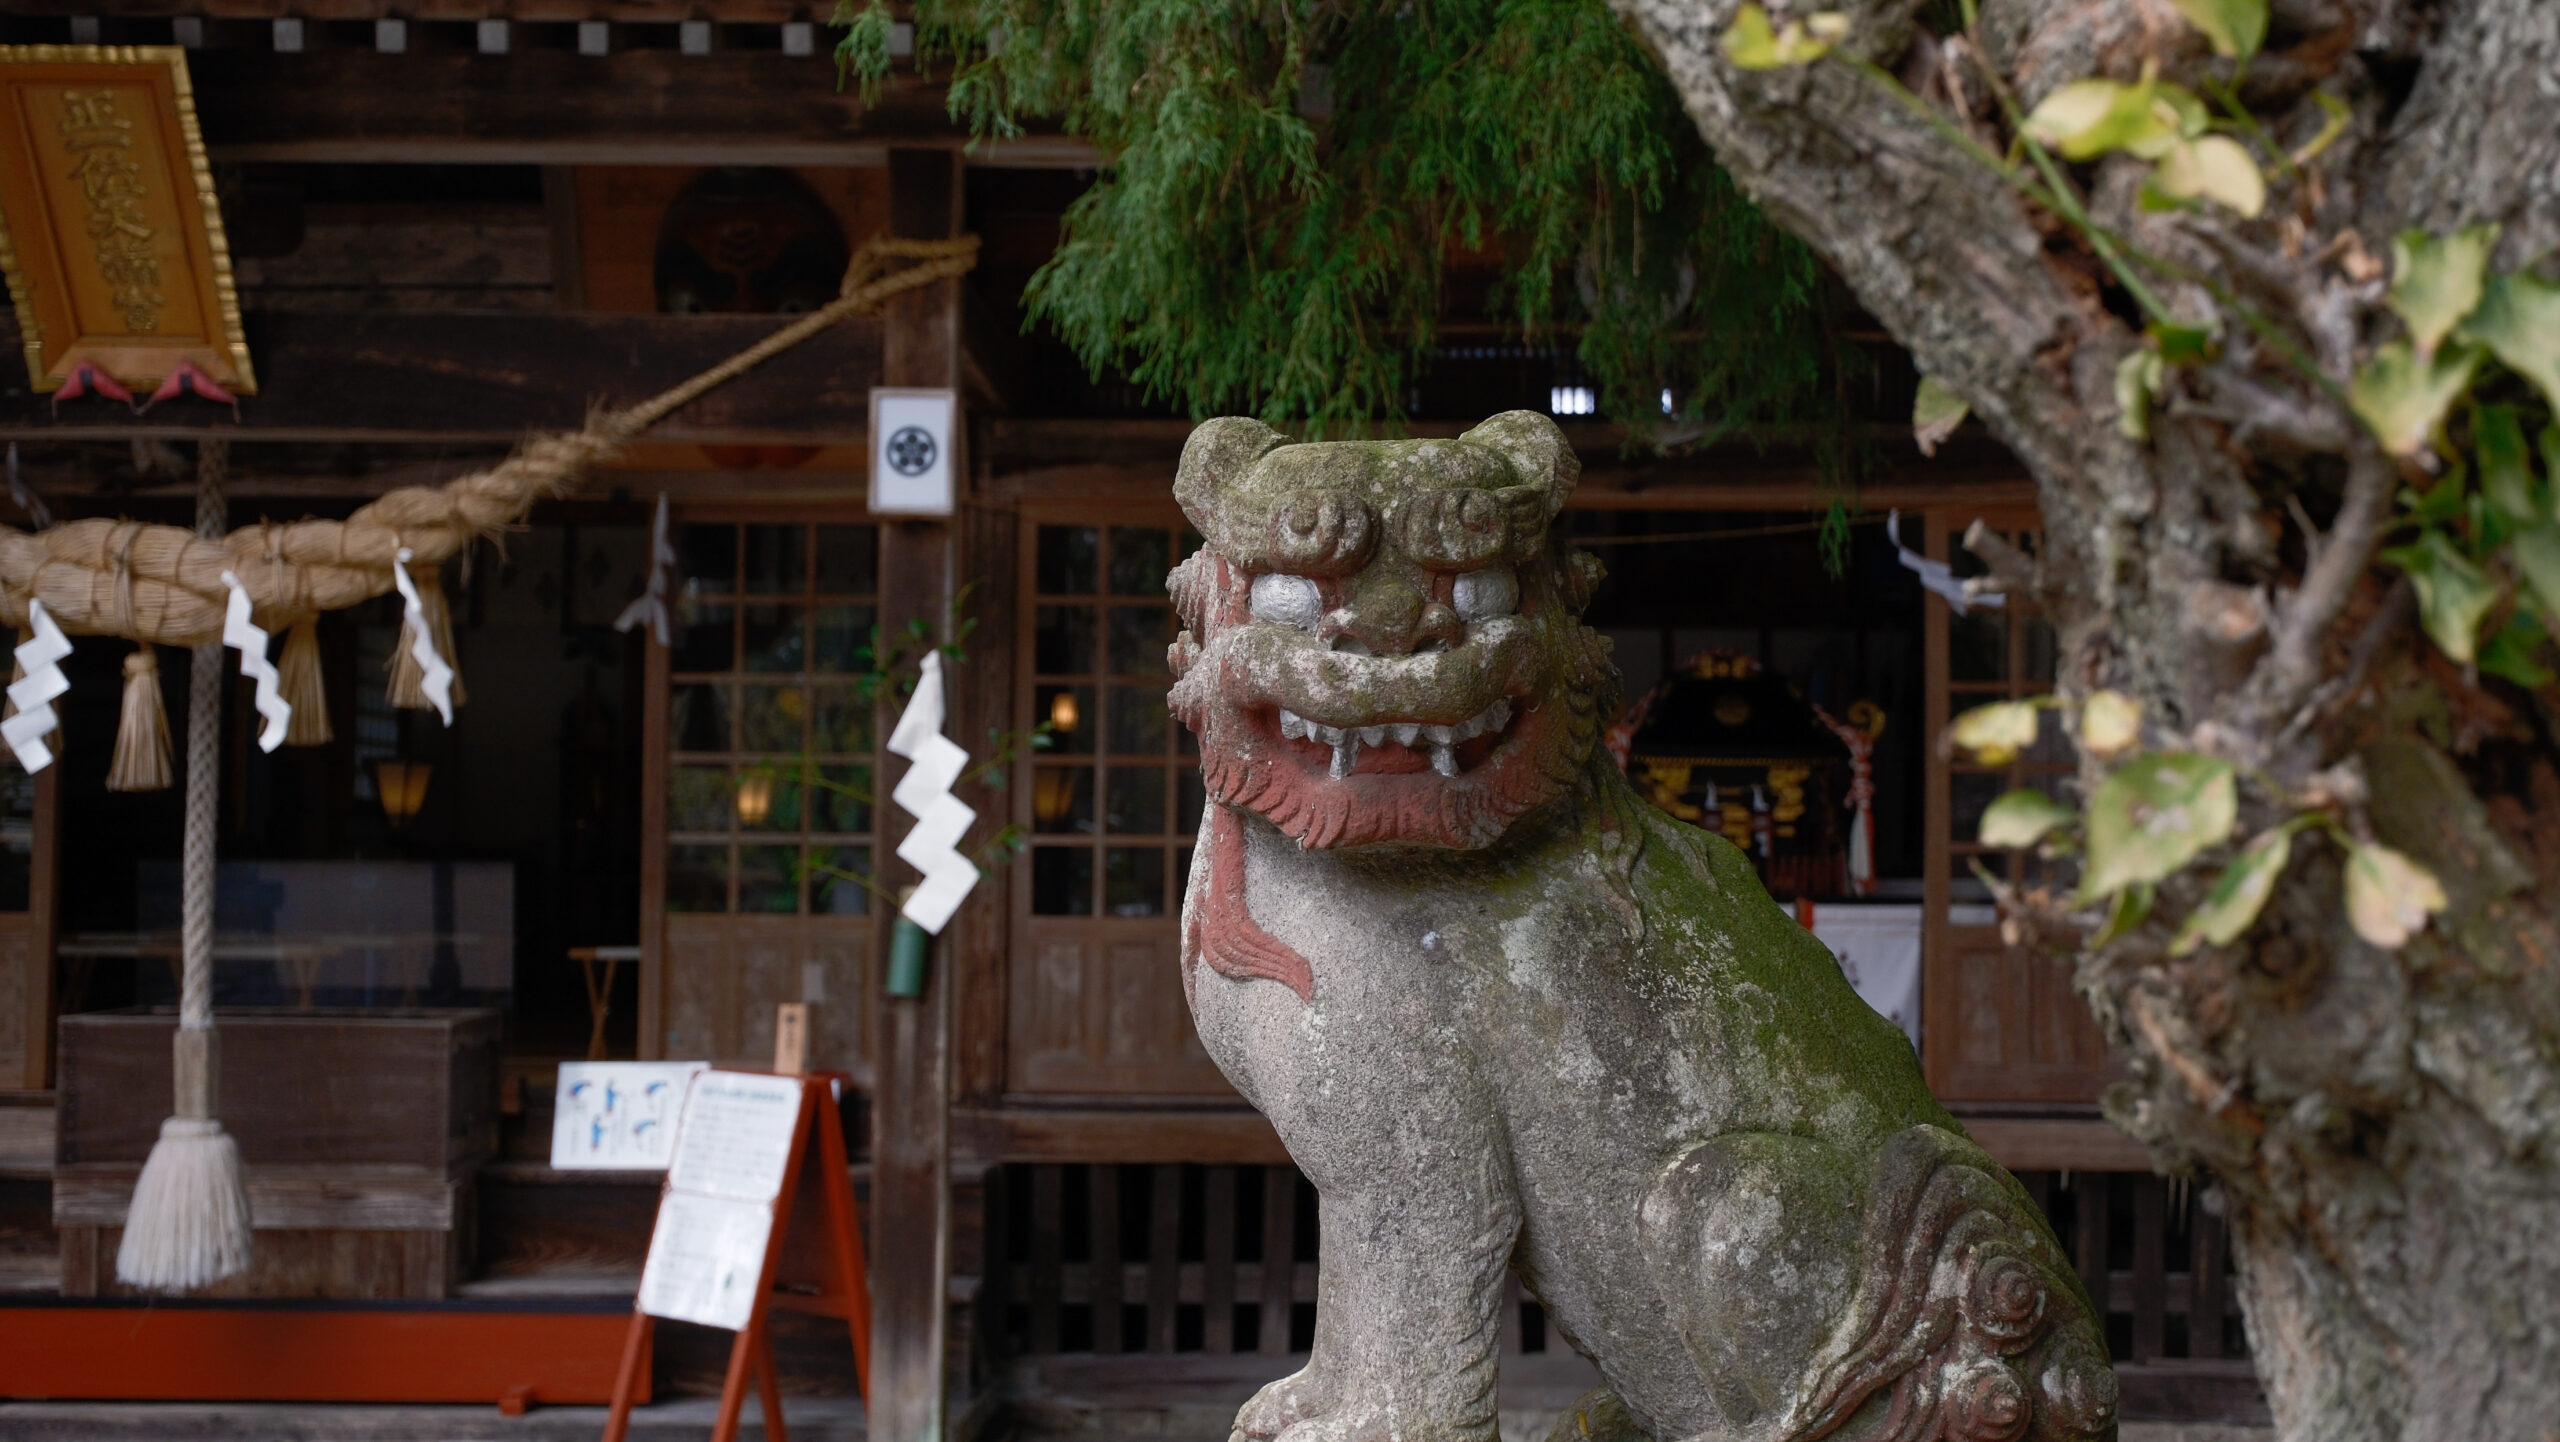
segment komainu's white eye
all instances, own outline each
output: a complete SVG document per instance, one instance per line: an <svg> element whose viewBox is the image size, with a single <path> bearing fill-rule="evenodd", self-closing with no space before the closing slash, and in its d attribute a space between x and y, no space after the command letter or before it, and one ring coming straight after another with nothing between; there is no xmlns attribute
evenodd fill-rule
<svg viewBox="0 0 2560 1442"><path fill-rule="evenodd" d="M1250 607L1253 618L1258 621L1286 625L1312 632L1317 629L1322 609L1318 589L1314 581L1306 577L1279 573L1267 573L1255 577L1251 586Z"/></svg>
<svg viewBox="0 0 2560 1442"><path fill-rule="evenodd" d="M1519 593L1516 575L1510 567L1490 567L1458 576L1453 585L1453 605L1462 618L1469 622L1479 622L1510 614L1517 609Z"/></svg>

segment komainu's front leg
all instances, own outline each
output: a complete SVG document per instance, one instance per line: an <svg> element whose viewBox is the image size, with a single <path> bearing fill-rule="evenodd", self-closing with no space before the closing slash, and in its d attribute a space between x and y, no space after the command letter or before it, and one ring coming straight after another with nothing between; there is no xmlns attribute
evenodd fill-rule
<svg viewBox="0 0 2560 1442"><path fill-rule="evenodd" d="M1235 1442L1275 1438L1282 1442L1486 1442L1496 1436L1495 1391L1499 1308L1520 1219L1502 1146L1468 1126L1402 1142L1422 1154L1389 1177L1372 1174L1360 1191L1319 1188L1322 1246L1315 1340L1307 1369L1266 1386L1238 1415Z"/></svg>

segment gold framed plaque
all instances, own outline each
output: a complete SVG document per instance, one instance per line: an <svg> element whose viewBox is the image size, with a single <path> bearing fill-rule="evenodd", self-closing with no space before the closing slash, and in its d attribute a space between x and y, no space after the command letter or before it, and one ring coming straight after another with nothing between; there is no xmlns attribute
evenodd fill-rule
<svg viewBox="0 0 2560 1442"><path fill-rule="evenodd" d="M156 386L184 361L223 387L243 394L256 390L218 205L194 107L184 51L176 47L0 45L0 256L35 391L54 392L85 362L129 387Z"/></svg>

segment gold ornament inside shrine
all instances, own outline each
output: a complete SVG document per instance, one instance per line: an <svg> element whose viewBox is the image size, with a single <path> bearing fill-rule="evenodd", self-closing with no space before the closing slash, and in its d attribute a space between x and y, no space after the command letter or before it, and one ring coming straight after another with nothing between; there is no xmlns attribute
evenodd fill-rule
<svg viewBox="0 0 2560 1442"><path fill-rule="evenodd" d="M193 107L184 50L170 46L0 46L0 262L19 321L32 387L41 394L59 390L85 363L128 387L156 386L184 362L230 392L256 391L211 174Z"/></svg>

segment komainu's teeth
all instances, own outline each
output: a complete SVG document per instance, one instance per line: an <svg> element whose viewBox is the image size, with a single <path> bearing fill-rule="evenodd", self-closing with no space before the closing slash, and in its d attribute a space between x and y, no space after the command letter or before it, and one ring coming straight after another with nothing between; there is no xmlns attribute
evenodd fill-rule
<svg viewBox="0 0 2560 1442"><path fill-rule="evenodd" d="M1432 747L1431 758L1433 768L1440 776L1453 778L1460 774L1453 747L1446 744L1437 744Z"/></svg>
<svg viewBox="0 0 2560 1442"><path fill-rule="evenodd" d="M1342 744L1346 735L1340 729L1309 722L1308 731L1310 738L1330 746L1338 746Z"/></svg>
<svg viewBox="0 0 2560 1442"><path fill-rule="evenodd" d="M1435 725L1424 727L1424 734L1435 747L1446 747L1456 739L1451 728L1447 726Z"/></svg>
<svg viewBox="0 0 2560 1442"><path fill-rule="evenodd" d="M1364 745L1375 746L1384 744L1387 737L1389 728L1383 725L1374 725L1358 728L1358 737Z"/></svg>
<svg viewBox="0 0 2560 1442"><path fill-rule="evenodd" d="M1335 741L1329 773L1332 779L1343 779L1350 776L1357 761L1360 743L1357 737Z"/></svg>
<svg viewBox="0 0 2560 1442"><path fill-rule="evenodd" d="M1497 700L1485 713L1484 731L1489 732L1499 731L1507 725L1511 714L1510 705L1507 698Z"/></svg>
<svg viewBox="0 0 2560 1442"><path fill-rule="evenodd" d="M1397 724L1393 729L1395 740L1401 745L1409 747L1416 743L1422 727L1413 723Z"/></svg>
<svg viewBox="0 0 2560 1442"><path fill-rule="evenodd" d="M1281 733L1285 739L1302 739L1308 735L1308 724L1293 712L1284 708L1279 711Z"/></svg>
<svg viewBox="0 0 2560 1442"><path fill-rule="evenodd" d="M1451 728L1453 739L1459 741L1470 740L1481 733L1483 718L1480 714L1464 721Z"/></svg>

